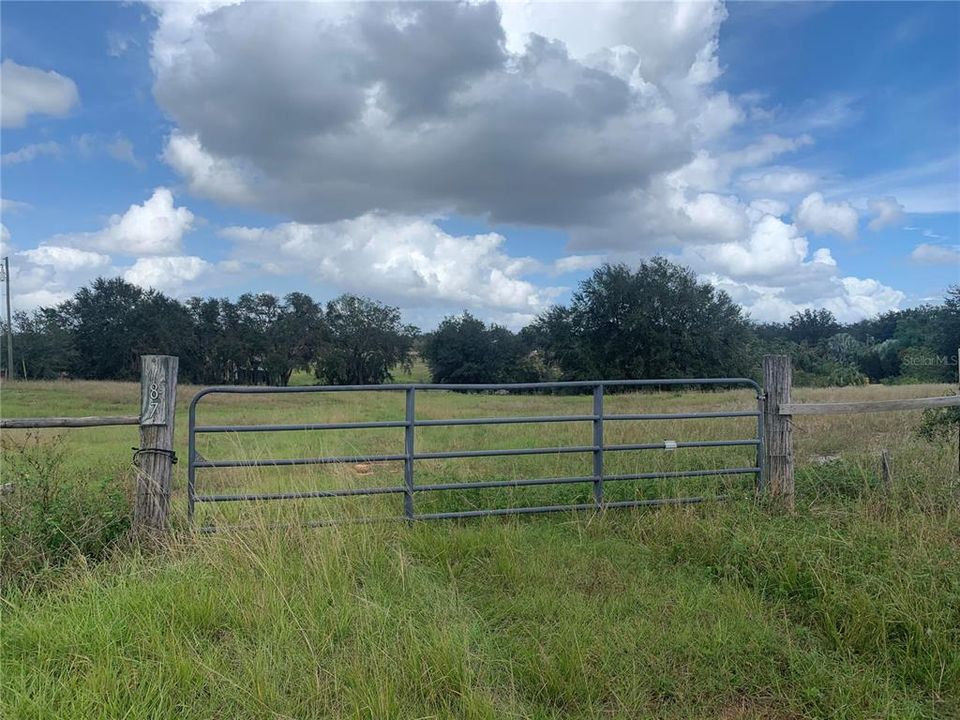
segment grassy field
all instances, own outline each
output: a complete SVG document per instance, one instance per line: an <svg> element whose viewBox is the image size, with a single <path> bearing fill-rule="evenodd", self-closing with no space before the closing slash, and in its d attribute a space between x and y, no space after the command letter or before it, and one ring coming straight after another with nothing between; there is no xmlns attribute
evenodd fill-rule
<svg viewBox="0 0 960 720"><path fill-rule="evenodd" d="M200 537L182 532L159 554L124 547L100 565L76 561L36 588L3 583L2 716L14 718L428 718L952 718L960 714L960 531L956 447L925 444L913 436L919 413L799 418L794 429L799 468L797 514L787 517L751 501L751 477L609 483L611 498L726 493L740 498L684 508L426 523L270 529L267 521L400 513L401 496L200 506L201 522L253 524L255 529ZM200 423L324 422L402 418L402 395L370 394L204 399ZM208 459L399 453L402 429L202 436L198 449ZM138 388L132 384L75 381L13 384L2 390L2 415L135 414ZM399 463L271 470L201 470L200 492L239 492L400 484ZM416 438L419 451L589 444L588 423L420 429ZM510 396L425 392L416 399L421 418L589 413L587 396ZM416 466L418 483L588 474L589 455L423 461ZM79 478L130 477L129 461L137 430L123 427L63 432L65 473ZM607 424L607 442L750 438L755 430L751 418ZM751 465L753 448L726 448L608 454L607 473ZM418 494L418 511L586 500L590 486ZM752 409L756 401L748 391L622 394L607 398L608 412ZM799 401L909 397L947 393L945 385L795 390ZM884 494L877 477L880 448L892 451L897 480L892 495ZM186 456L186 406L197 388L179 389L176 449ZM15 444L55 444L49 431L38 440L4 432L4 468ZM176 465L176 524L183 527L185 463Z"/></svg>

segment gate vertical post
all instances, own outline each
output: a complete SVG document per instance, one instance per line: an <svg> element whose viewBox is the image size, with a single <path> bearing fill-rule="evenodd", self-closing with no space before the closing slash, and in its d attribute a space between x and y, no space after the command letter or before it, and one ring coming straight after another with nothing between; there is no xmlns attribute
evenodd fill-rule
<svg viewBox="0 0 960 720"><path fill-rule="evenodd" d="M758 412L757 421L757 435L758 445L756 449L756 466L758 470L755 477L755 497L761 497L766 486L765 469L765 451L766 445L764 424L766 395L762 389L757 391L757 408Z"/></svg>
<svg viewBox="0 0 960 720"><path fill-rule="evenodd" d="M603 477L604 471L604 456L603 447L604 443L603 422L603 396L604 390L603 383L598 383L593 390L593 443L594 447L593 454L593 485L594 503L598 509L602 507L604 495Z"/></svg>
<svg viewBox="0 0 960 720"><path fill-rule="evenodd" d="M141 386L140 445L136 455L137 472L134 511L134 527L136 531L151 535L158 535L167 532L169 525L169 514L173 464L175 460L173 449L178 362L176 356L146 355L141 357Z"/></svg>
<svg viewBox="0 0 960 720"><path fill-rule="evenodd" d="M414 521L414 447L415 415L415 387L408 387L406 391L404 470L405 493L404 498L404 514L407 520Z"/></svg>
<svg viewBox="0 0 960 720"><path fill-rule="evenodd" d="M765 399L763 408L766 487L771 496L781 503L789 511L794 511L794 466L792 432L792 416L780 414L780 405L791 403L792 370L791 357L784 355L766 355L763 359L763 374Z"/></svg>

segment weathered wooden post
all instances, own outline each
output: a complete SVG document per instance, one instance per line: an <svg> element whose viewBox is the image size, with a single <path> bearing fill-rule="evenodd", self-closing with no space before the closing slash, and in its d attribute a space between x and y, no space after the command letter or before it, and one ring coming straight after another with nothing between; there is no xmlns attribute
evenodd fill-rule
<svg viewBox="0 0 960 720"><path fill-rule="evenodd" d="M764 462L765 484L771 496L781 502L786 509L792 512L794 508L794 476L792 426L792 416L780 414L780 406L791 402L792 368L790 357L785 355L766 355L763 359L763 384L765 397L763 410L765 454Z"/></svg>
<svg viewBox="0 0 960 720"><path fill-rule="evenodd" d="M166 532L169 526L168 522L172 479L172 466L175 461L173 448L178 362L177 356L146 355L141 357L141 385L140 446L135 455L135 463L138 469L134 513L134 527L137 532L155 535Z"/></svg>

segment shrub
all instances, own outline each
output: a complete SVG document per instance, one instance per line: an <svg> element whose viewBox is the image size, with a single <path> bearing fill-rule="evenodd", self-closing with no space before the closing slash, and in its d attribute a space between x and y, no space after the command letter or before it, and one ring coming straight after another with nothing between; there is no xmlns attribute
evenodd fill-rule
<svg viewBox="0 0 960 720"><path fill-rule="evenodd" d="M0 564L4 583L23 584L35 579L46 569L64 565L77 559L96 560L105 556L130 527L131 503L123 481L114 475L79 474L67 466L62 436L44 442L38 435L29 435L20 441L4 436L2 449L4 489L0 504L2 510Z"/></svg>
<svg viewBox="0 0 960 720"><path fill-rule="evenodd" d="M960 428L960 407L948 407L944 408L933 408L925 410L922 415L920 424L916 431L918 436L930 442L945 443L955 436Z"/></svg>

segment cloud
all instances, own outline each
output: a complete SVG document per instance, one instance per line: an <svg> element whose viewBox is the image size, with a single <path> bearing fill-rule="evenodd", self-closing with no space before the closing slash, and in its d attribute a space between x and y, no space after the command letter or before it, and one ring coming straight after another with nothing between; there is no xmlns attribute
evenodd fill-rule
<svg viewBox="0 0 960 720"><path fill-rule="evenodd" d="M1 198L0 201L0 212L5 213L15 213L32 209L32 205L28 203L5 198Z"/></svg>
<svg viewBox="0 0 960 720"><path fill-rule="evenodd" d="M189 189L192 193L227 203L244 204L254 203L255 195L251 186L255 181L254 172L241 161L214 157L201 146L199 139L196 135L187 136L175 131L168 139L162 157L175 170L187 179Z"/></svg>
<svg viewBox="0 0 960 720"><path fill-rule="evenodd" d="M172 192L164 187L158 187L142 205L132 204L125 213L112 215L105 228L96 232L60 235L53 238L57 243L84 247L124 255L168 255L179 251L183 235L193 228L194 214L185 207L175 207Z"/></svg>
<svg viewBox="0 0 960 720"><path fill-rule="evenodd" d="M951 246L926 243L922 243L914 248L910 256L911 260L918 264L922 264L956 266L960 266L960 245L955 245Z"/></svg>
<svg viewBox="0 0 960 720"><path fill-rule="evenodd" d="M740 185L750 192L764 194L785 195L809 192L816 186L819 180L818 176L808 172L789 168L775 168L759 173L743 176L739 180Z"/></svg>
<svg viewBox="0 0 960 720"><path fill-rule="evenodd" d="M762 198L751 201L750 208L764 215L771 215L775 217L780 217L789 212L790 206L784 201L773 199Z"/></svg>
<svg viewBox="0 0 960 720"><path fill-rule="evenodd" d="M782 321L798 310L826 307L844 321L853 321L895 308L906 298L904 294L875 280L843 276L828 248L810 249L809 242L795 225L751 207L749 232L745 238L731 242L687 246L675 259L691 267L742 305L754 319L762 321Z"/></svg>
<svg viewBox="0 0 960 720"><path fill-rule="evenodd" d="M677 169L692 157L696 139L725 130L743 117L734 99L710 88L718 73L716 38L725 12L720 5L625 4L613 10L564 6L565 21L553 23L549 6L533 6L518 26L514 9L491 4L301 5L251 3L206 9L161 5L151 51L157 102L177 123L163 156L196 194L276 213L306 224L328 223L376 212L399 215L460 213L496 221L568 228L588 226L607 240L620 229L618 213L630 211L628 197L657 175ZM283 42L251 42L266 35Z"/></svg>
<svg viewBox="0 0 960 720"><path fill-rule="evenodd" d="M106 268L110 263L110 257L106 255L69 247L42 244L36 248L19 253L35 265L47 266L66 272L71 272L84 269Z"/></svg>
<svg viewBox="0 0 960 720"><path fill-rule="evenodd" d="M150 288L178 296L189 284L197 280L212 267L210 263L200 257L192 256L168 256L164 257L150 257L137 259L133 265L123 272L123 278L127 281L145 288Z"/></svg>
<svg viewBox="0 0 960 720"><path fill-rule="evenodd" d="M5 128L22 127L31 114L43 114L58 117L66 116L80 100L76 85L71 79L52 71L45 71L38 68L20 65L9 59L5 59L0 66L0 126Z"/></svg>
<svg viewBox="0 0 960 720"><path fill-rule="evenodd" d="M838 235L849 240L856 239L858 232L858 224L859 218L857 212L849 203L843 202L832 203L825 201L822 193L816 192L804 198L795 212L798 227L804 230L809 230L821 235L831 233Z"/></svg>
<svg viewBox="0 0 960 720"><path fill-rule="evenodd" d="M304 275L313 280L330 284L339 290L364 293L409 307L473 307L504 312L520 313L529 319L546 308L559 291L552 288L539 288L523 276L540 268L532 258L510 256L503 251L504 237L494 233L460 236L450 235L433 222L421 218L368 214L358 218L325 224L284 223L270 228L228 227L220 231L221 236L234 242L234 259L278 275Z"/></svg>
<svg viewBox="0 0 960 720"><path fill-rule="evenodd" d="M886 227L894 225L902 224L905 218L904 211L904 206L898 202L894 197L873 198L869 203L869 207L870 213L874 216L868 225L869 229L873 231L878 231Z"/></svg>
<svg viewBox="0 0 960 720"><path fill-rule="evenodd" d="M142 161L136 156L132 142L122 135L118 135L106 145L106 150L109 156L119 161L127 163L138 169L143 169L144 165Z"/></svg>
<svg viewBox="0 0 960 720"><path fill-rule="evenodd" d="M62 149L58 142L51 141L39 143L29 144L15 151L4 153L0 158L0 164L9 165L30 162L38 157L46 155L51 156L58 156L62 153Z"/></svg>
<svg viewBox="0 0 960 720"><path fill-rule="evenodd" d="M596 268L606 260L606 256L602 255L571 255L559 258L554 261L551 271L554 274L563 274Z"/></svg>

